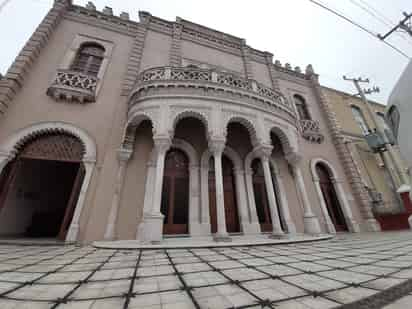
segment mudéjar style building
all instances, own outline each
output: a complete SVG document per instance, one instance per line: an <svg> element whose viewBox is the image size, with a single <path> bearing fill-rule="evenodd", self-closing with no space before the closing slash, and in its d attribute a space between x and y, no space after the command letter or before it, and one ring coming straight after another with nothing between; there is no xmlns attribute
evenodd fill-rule
<svg viewBox="0 0 412 309"><path fill-rule="evenodd" d="M70 0L55 0L53 6L0 82L0 161L1 176L0 213L0 234L52 237L85 243L102 239L137 239L148 243L161 241L164 236L187 235L191 237L212 235L217 240L228 240L231 234L247 234L267 233L274 238L296 233L320 234L341 231L376 231L380 229L373 215L369 197L326 96L311 65L303 70L275 62L271 53L257 50L247 45L245 40L180 18L170 22L141 11L139 22L130 21L127 12L117 16L107 7L100 13L91 2L85 7L74 6Z"/></svg>

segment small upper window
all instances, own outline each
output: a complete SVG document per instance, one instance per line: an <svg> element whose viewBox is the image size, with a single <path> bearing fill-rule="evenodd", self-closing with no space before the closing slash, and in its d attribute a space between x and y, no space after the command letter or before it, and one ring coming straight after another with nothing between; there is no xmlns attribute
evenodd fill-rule
<svg viewBox="0 0 412 309"><path fill-rule="evenodd" d="M398 138L398 134L400 121L400 114L398 108L395 106L391 106L386 116L387 123L388 123L391 129L393 134L396 139Z"/></svg>
<svg viewBox="0 0 412 309"><path fill-rule="evenodd" d="M362 112L360 108L356 106L352 105L351 107L352 113L356 121L361 129L363 134L365 135L369 134L369 128L366 122Z"/></svg>
<svg viewBox="0 0 412 309"><path fill-rule="evenodd" d="M298 95L295 95L293 96L295 105L297 109L297 110L300 120L310 120L311 118L305 101L302 97Z"/></svg>
<svg viewBox="0 0 412 309"><path fill-rule="evenodd" d="M97 76L104 58L105 49L100 45L93 43L88 43L81 46L71 67L72 70L84 73L90 75Z"/></svg>

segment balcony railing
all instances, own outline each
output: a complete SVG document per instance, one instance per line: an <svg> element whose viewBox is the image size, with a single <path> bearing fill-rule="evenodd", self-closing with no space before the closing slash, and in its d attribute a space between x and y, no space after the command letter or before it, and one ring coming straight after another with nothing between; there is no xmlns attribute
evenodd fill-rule
<svg viewBox="0 0 412 309"><path fill-rule="evenodd" d="M322 143L324 139L324 137L320 132L319 122L318 121L306 119L307 120L300 120L301 132L302 130L302 136L306 139L311 142L318 143Z"/></svg>
<svg viewBox="0 0 412 309"><path fill-rule="evenodd" d="M231 73L212 70L188 67L158 67L143 71L138 77L137 82L137 86L134 92L135 93L144 88L148 84L160 82L177 82L199 84L207 84L208 87L213 88L214 85L219 90L226 86L230 91L234 92L238 91L243 93L247 92L249 97L252 97L273 105L287 111L291 115L295 115L294 110L290 103L282 94L255 81L243 78Z"/></svg>
<svg viewBox="0 0 412 309"><path fill-rule="evenodd" d="M70 101L76 101L80 103L90 102L94 102L96 98L96 91L98 80L96 76L89 75L79 72L67 70L58 70L56 77L47 91L47 94L58 100L64 99Z"/></svg>

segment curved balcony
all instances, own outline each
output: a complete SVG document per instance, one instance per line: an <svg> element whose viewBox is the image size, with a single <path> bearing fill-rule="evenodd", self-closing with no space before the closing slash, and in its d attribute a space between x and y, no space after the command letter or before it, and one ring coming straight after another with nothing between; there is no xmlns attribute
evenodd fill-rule
<svg viewBox="0 0 412 309"><path fill-rule="evenodd" d="M57 100L63 99L69 101L76 101L80 103L89 102L94 102L96 98L96 91L98 80L97 76L88 75L80 72L67 70L58 70L55 78L51 85L47 90L47 94Z"/></svg>
<svg viewBox="0 0 412 309"><path fill-rule="evenodd" d="M146 70L139 74L135 88L131 94L131 98L129 102L129 109L137 102L137 99L145 95L145 93L155 88L167 89L167 93L172 93L175 88L179 89L180 93L186 89L198 89L203 90L203 95L208 96L225 96L225 98L232 96L237 101L243 98L249 102L277 112L281 111L285 113L290 117L296 119L295 111L289 101L280 93L253 80L248 80L230 73L204 69L187 67L159 67ZM198 91L196 95L201 94Z"/></svg>

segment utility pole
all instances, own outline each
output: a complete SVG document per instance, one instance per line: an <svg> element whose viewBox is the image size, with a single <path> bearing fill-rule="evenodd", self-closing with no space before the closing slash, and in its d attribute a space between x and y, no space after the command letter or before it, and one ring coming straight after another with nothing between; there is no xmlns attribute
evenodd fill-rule
<svg viewBox="0 0 412 309"><path fill-rule="evenodd" d="M411 17L412 19L412 13L408 14L405 12L403 12L404 18L394 27L388 32L384 35L382 35L378 34L378 38L382 40L384 40L394 32L398 30L399 29L404 31L410 35L412 38L412 22Z"/></svg>
<svg viewBox="0 0 412 309"><path fill-rule="evenodd" d="M345 76L342 78L347 81L352 81L356 88L359 93L355 94L360 96L365 106L377 134L384 139L385 143L385 148L389 155L388 157L383 154L382 153L382 157L388 168L391 164L387 163L392 163L399 178L400 182L400 187L403 187L405 185L409 186L409 181L405 171L392 145L388 143L383 125L377 118L377 116L373 108L366 98L365 94L370 94L375 92L379 92L379 87L374 87L371 89L362 89L359 83L369 83L369 79L355 78L348 78ZM389 174L392 175L392 173ZM396 181L393 182L396 183Z"/></svg>

